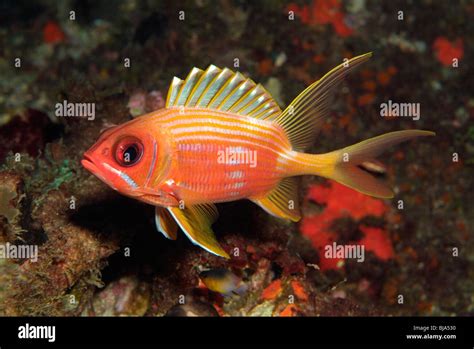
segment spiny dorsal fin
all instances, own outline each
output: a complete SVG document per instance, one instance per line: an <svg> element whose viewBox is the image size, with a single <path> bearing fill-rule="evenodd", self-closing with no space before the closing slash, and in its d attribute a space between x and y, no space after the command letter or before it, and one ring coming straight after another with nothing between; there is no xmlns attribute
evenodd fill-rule
<svg viewBox="0 0 474 349"><path fill-rule="evenodd" d="M174 77L171 83L168 91L166 103L166 107L175 105L175 104L177 100L176 98L180 90L184 83L184 81L176 77Z"/></svg>
<svg viewBox="0 0 474 349"><path fill-rule="evenodd" d="M315 133L321 125L323 120L327 116L331 100L332 93L342 79L351 71L370 58L373 53L368 53L353 58L339 65L326 74L319 80L313 83L297 96L294 100L275 120L285 131L295 151L302 151L313 142Z"/></svg>
<svg viewBox="0 0 474 349"><path fill-rule="evenodd" d="M212 223L214 222L218 215L217 209L214 204L201 204L197 205L189 206L183 209L176 207L169 207L167 208L169 212L186 235L193 243L214 254L226 258L230 258L226 251L219 245L211 228Z"/></svg>
<svg viewBox="0 0 474 349"><path fill-rule="evenodd" d="M189 96L193 90L196 85L197 82L200 81L200 77L203 75L203 71L201 69L197 68L193 68L186 78L184 82L177 95L176 101L176 105L183 106L185 106Z"/></svg>
<svg viewBox="0 0 474 349"><path fill-rule="evenodd" d="M281 113L281 109L268 92L259 84L258 85L252 80L244 76L239 72L235 73L227 68L221 69L211 64L204 72L197 68L193 68L184 81L175 77L172 82L169 89L166 103L166 107L175 107L179 106L207 108L224 111L228 111L236 114L245 115L261 119L274 119Z"/></svg>
<svg viewBox="0 0 474 349"><path fill-rule="evenodd" d="M301 217L299 207L297 178L293 177L289 177L283 179L275 189L274 189L263 198L251 198L252 201L260 206L266 211L274 216L295 221L299 221Z"/></svg>

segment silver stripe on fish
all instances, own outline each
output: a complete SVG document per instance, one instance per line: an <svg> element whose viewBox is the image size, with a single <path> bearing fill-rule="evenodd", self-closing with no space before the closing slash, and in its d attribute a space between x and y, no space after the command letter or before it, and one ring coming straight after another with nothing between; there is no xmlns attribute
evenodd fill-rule
<svg viewBox="0 0 474 349"><path fill-rule="evenodd" d="M104 163L104 167L116 174L123 180L131 187L137 190L138 186L133 179L123 172L114 168L106 163Z"/></svg>

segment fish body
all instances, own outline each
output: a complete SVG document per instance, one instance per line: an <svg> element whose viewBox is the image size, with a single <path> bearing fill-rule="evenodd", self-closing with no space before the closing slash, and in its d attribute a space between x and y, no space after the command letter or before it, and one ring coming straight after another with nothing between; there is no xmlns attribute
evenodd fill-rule
<svg viewBox="0 0 474 349"><path fill-rule="evenodd" d="M199 276L202 281L207 288L212 291L220 293L227 296L231 296L233 294L242 294L246 289L246 285L242 283L242 279L237 276L227 269L220 268L218 269L214 269L208 270L201 272Z"/></svg>
<svg viewBox="0 0 474 349"><path fill-rule="evenodd" d="M123 194L153 205L156 209L155 220L157 229L170 239L176 239L178 227L196 244L217 255L229 258L228 254L217 242L211 228L218 215L215 203L245 199L250 199L272 215L294 221L300 220L295 176L310 174L330 178L369 195L386 198L394 196L390 189L361 168L363 164L371 163L387 147L415 137L433 135L430 131L412 130L392 132L325 154L308 154L303 151L312 143L314 135L327 113L330 103L330 94L347 73L367 60L371 54L364 54L338 66L306 89L283 111L264 88L241 74L211 66L205 72L194 67L185 80L174 78L169 89L165 108L142 116L103 132L96 143L84 155L82 165L105 183Z"/></svg>
<svg viewBox="0 0 474 349"><path fill-rule="evenodd" d="M148 124L151 119L155 119L157 127L167 130L167 146L173 153L166 168L150 168L150 180L145 182L146 189L173 193L176 199L190 205L210 202L217 203L252 197L261 197L276 186L291 170L295 153L291 151L291 146L283 130L271 122L228 113L199 108L190 108L181 113L176 107L157 112L143 120Z"/></svg>

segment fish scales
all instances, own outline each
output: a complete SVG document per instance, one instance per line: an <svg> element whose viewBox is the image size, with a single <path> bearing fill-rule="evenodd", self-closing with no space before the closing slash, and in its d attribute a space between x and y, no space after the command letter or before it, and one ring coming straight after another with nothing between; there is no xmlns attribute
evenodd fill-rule
<svg viewBox="0 0 474 349"><path fill-rule="evenodd" d="M273 187L284 175L285 169L277 170L278 159L282 152L286 152L290 149L290 145L282 130L270 123L244 116L237 117L228 113L218 112L201 109L192 108L182 111L176 110L175 115L171 113L159 121L170 131L179 150L174 163L175 179L178 185L183 184L180 192L182 200L190 204L209 201L216 202L228 201L229 194L235 199L247 198L250 194L256 195L263 194ZM255 156L255 166L247 162L237 164L226 161L218 162L219 153L225 155L231 152L235 152L238 148L244 151L243 157ZM237 170L240 176L234 176Z"/></svg>

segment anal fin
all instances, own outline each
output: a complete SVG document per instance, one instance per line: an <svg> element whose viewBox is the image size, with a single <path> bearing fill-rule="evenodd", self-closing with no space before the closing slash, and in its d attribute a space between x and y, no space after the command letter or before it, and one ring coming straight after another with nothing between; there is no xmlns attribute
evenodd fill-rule
<svg viewBox="0 0 474 349"><path fill-rule="evenodd" d="M176 207L169 207L167 208L169 212L186 235L194 244L199 246L211 253L226 258L230 258L226 252L219 244L216 239L211 227L218 215L215 205L211 204L200 204L187 207L183 209Z"/></svg>
<svg viewBox="0 0 474 349"><path fill-rule="evenodd" d="M284 219L288 219L295 222L300 220L301 216L299 208L297 179L294 177L289 177L282 180L275 189L270 192L263 198L251 198L252 201L261 207L270 214Z"/></svg>

